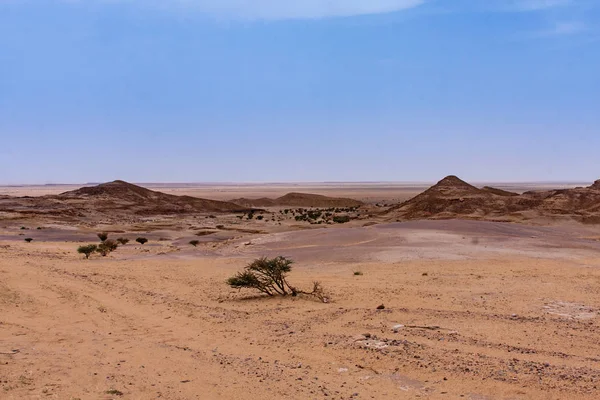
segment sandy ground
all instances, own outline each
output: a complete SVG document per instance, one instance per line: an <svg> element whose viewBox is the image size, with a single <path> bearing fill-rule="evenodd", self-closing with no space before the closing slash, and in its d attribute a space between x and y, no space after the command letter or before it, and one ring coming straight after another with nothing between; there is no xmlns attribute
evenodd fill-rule
<svg viewBox="0 0 600 400"><path fill-rule="evenodd" d="M92 232L59 229L40 232L35 241L27 245L14 231L4 229L0 242L0 398L5 399L319 399L459 399L482 400L511 399L598 399L600 384L600 230L575 225L538 227L485 222L426 221L372 226L259 234L209 241L194 249L181 237L159 238L169 232L157 233L148 245L128 244L107 257L84 260L74 252L80 240L93 240ZM309 287L314 279L322 282L333 300L326 304L299 298L263 298L250 292L231 290L223 281L258 255L274 256L281 254L293 257L298 262L289 279L297 286Z"/></svg>

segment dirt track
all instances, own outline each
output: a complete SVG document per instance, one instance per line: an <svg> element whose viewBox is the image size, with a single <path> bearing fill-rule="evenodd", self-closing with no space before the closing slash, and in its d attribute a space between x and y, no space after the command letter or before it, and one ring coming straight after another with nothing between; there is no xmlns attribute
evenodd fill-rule
<svg viewBox="0 0 600 400"><path fill-rule="evenodd" d="M0 268L0 391L2 399L57 398L203 399L286 398L397 398L538 399L596 398L600 375L599 342L597 313L600 308L600 260L595 242L588 240L569 251L571 238L561 250L550 243L560 237L551 230L532 239L529 226L521 237L511 230L512 242L498 240L498 228L484 223L468 222L479 242L466 239L460 244L461 260L451 256L452 242L466 235L464 223L453 227L412 224L402 233L397 226L330 231L323 237L308 236L316 231L291 233L282 241L263 235L263 244L244 246L241 252L234 241L217 249L221 256L187 250L148 258L143 248L129 245L107 259L82 260L73 251L75 243L39 243L2 242ZM289 279L299 286L309 286L313 279L321 280L335 301L325 305L302 299L264 299L231 290L222 282L252 257L254 252L277 251L282 243L296 248L299 263ZM378 234L387 229L400 236L416 237L429 244L419 249L420 258L410 257L403 261L367 256L383 250L358 241L355 236ZM324 245L340 257L321 258L324 252L303 252L302 247ZM551 257L539 250L547 238ZM171 244L164 243L151 250L154 255ZM484 243L501 243L487 253ZM356 262L344 261L347 254L357 254ZM395 251L410 253L412 246L406 245ZM406 325L393 333L396 324ZM520 249L510 250L520 240ZM386 310L375 310L383 302Z"/></svg>

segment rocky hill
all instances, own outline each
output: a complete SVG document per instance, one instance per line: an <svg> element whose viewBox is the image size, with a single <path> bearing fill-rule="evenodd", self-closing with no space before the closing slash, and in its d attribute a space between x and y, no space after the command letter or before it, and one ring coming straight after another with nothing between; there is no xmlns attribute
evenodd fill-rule
<svg viewBox="0 0 600 400"><path fill-rule="evenodd" d="M91 187L85 187L58 195L35 197L14 197L0 198L0 212L24 216L55 216L75 217L85 219L102 218L110 220L114 220L161 215L209 213L241 212L248 211L248 207L241 206L233 203L198 198L187 196L177 196L151 190L122 181L115 181Z"/></svg>
<svg viewBox="0 0 600 400"><path fill-rule="evenodd" d="M480 189L454 176L448 176L421 194L403 203L393 206L384 213L391 220L438 219L479 219L517 221L533 219L537 217L558 219L566 218L588 223L595 223L600 222L600 181L596 181L592 186L581 188L528 192L521 194L514 193L495 188L487 187Z"/></svg>

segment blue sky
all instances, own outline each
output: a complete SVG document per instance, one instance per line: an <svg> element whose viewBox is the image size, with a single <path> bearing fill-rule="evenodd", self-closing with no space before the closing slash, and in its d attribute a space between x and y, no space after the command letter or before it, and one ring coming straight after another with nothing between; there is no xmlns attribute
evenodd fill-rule
<svg viewBox="0 0 600 400"><path fill-rule="evenodd" d="M0 184L95 182L119 179L140 182L394 181L435 181L451 173L473 181L591 181L600 177L600 0L253 0L0 0Z"/></svg>

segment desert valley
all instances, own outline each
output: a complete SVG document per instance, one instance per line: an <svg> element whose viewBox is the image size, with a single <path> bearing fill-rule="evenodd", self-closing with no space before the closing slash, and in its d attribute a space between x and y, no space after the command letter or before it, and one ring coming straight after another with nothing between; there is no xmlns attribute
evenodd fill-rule
<svg viewBox="0 0 600 400"><path fill-rule="evenodd" d="M0 398L5 399L404 399L596 399L600 397L600 181L578 184L470 184L453 175L433 184L358 184L187 185L133 184L122 181L80 186L0 187ZM323 295L269 296L255 290L231 287L226 282L255 259L283 256L294 262L287 278L300 291L308 292L318 280ZM107 243L115 244L108 251L96 251ZM78 248L94 246L87 254Z"/></svg>

